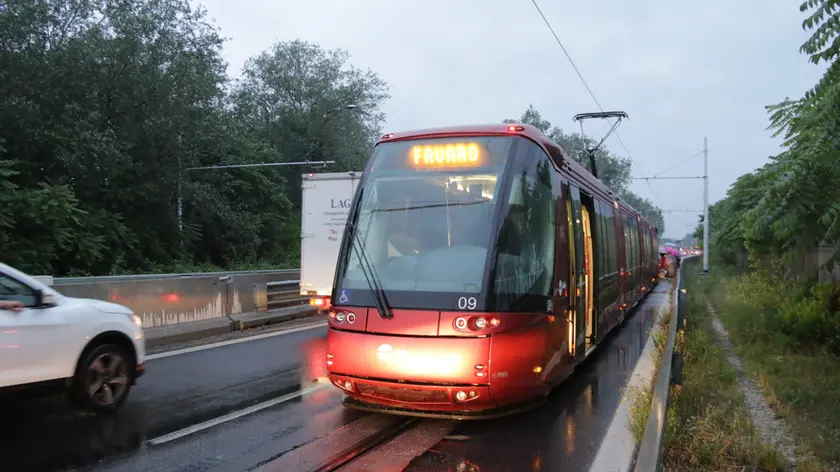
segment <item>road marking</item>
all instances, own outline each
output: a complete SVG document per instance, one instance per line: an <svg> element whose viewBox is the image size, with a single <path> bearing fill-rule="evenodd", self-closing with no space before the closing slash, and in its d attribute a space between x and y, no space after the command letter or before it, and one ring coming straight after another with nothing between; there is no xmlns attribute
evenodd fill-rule
<svg viewBox="0 0 840 472"><path fill-rule="evenodd" d="M148 355L144 359L149 361L179 355L195 352L231 345L263 339L303 331L325 327L329 324L326 322L318 322L284 330L225 341L170 351Z"/></svg>
<svg viewBox="0 0 840 472"><path fill-rule="evenodd" d="M329 383L320 383L277 398L260 403L256 405L215 418L159 437L154 438L148 441L149 445L156 446L181 438L242 417L271 407L316 391L330 385Z"/></svg>

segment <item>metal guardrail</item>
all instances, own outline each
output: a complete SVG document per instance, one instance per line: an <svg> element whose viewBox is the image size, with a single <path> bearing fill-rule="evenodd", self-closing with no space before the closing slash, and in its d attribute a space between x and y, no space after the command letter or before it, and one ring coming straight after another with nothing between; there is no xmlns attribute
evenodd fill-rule
<svg viewBox="0 0 840 472"><path fill-rule="evenodd" d="M671 314L667 339L657 374L652 396L651 407L644 433L636 458L634 472L659 472L661 468L661 462L667 426L668 405L670 384L681 384L681 377L682 359L679 353L674 352L677 332L684 318L684 299L681 288L681 277L686 258L680 266L677 274L673 292L673 309Z"/></svg>
<svg viewBox="0 0 840 472"><path fill-rule="evenodd" d="M272 274L300 274L300 268L294 269L259 270L216 272L178 273L160 274L139 274L115 276L66 277L59 277L41 276L44 277L50 277L52 281L51 285L62 285L104 283L156 280L161 280L217 276L236 276L249 275Z"/></svg>
<svg viewBox="0 0 840 472"><path fill-rule="evenodd" d="M275 281L266 283L266 309L271 310L308 304L309 298L300 296L300 280L290 280L288 281Z"/></svg>

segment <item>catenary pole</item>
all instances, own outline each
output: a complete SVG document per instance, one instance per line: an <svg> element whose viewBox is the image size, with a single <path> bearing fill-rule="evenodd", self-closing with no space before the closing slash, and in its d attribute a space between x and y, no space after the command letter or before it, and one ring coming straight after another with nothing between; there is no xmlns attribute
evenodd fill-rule
<svg viewBox="0 0 840 472"><path fill-rule="evenodd" d="M704 148L703 152L704 156L704 220L703 243L703 269L704 273L708 273L709 269L709 218L708 175L708 142L707 137L704 137Z"/></svg>

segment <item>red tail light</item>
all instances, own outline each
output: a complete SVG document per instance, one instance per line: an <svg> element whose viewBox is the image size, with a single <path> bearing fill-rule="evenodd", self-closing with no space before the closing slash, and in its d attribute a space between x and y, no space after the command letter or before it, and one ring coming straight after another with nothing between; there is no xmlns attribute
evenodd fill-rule
<svg viewBox="0 0 840 472"><path fill-rule="evenodd" d="M310 298L309 302L310 306L314 306L320 309L329 309L331 306L331 301L329 295L324 297L316 297Z"/></svg>
<svg viewBox="0 0 840 472"><path fill-rule="evenodd" d="M492 316L471 316L469 317L457 317L453 322L454 327L457 331L470 333L498 327L502 321L498 317Z"/></svg>

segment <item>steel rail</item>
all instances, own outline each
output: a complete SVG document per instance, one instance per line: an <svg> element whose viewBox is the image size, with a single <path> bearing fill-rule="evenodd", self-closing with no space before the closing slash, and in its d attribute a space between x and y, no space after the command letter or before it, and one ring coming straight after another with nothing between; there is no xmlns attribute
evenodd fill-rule
<svg viewBox="0 0 840 472"><path fill-rule="evenodd" d="M382 429L340 452L332 456L323 464L312 470L312 472L333 472L341 468L362 456L371 450L395 438L405 431L419 423L420 421L417 417L403 421L398 421L391 425Z"/></svg>

